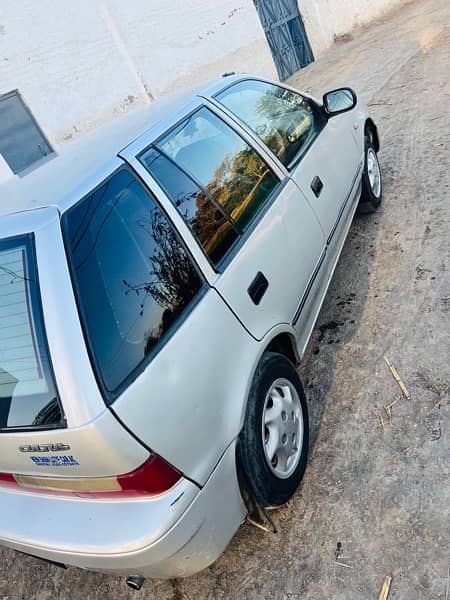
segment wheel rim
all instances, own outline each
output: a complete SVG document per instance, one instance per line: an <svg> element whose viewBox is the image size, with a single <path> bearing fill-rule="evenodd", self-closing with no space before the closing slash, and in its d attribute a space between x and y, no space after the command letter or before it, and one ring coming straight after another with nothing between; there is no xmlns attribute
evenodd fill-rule
<svg viewBox="0 0 450 600"><path fill-rule="evenodd" d="M302 453L304 431L303 414L299 394L291 382L286 379L278 379L272 385L265 399L262 426L262 437L265 457L268 467L277 478L284 479L290 477L297 467Z"/></svg>
<svg viewBox="0 0 450 600"><path fill-rule="evenodd" d="M380 198L381 188L381 173L377 156L375 150L369 147L367 154L367 171L370 185L372 192L376 198Z"/></svg>

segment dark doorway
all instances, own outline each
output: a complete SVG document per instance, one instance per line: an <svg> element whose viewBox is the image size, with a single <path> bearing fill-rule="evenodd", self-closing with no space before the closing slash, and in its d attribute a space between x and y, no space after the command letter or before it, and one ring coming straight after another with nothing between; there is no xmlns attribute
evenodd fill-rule
<svg viewBox="0 0 450 600"><path fill-rule="evenodd" d="M313 55L299 10L297 0L253 0L258 13L281 81L285 80L294 73L314 60Z"/></svg>

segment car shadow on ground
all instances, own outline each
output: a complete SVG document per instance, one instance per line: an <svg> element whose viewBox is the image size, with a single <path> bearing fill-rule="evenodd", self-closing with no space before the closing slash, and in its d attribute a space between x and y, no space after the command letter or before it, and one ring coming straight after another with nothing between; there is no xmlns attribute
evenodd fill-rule
<svg viewBox="0 0 450 600"><path fill-rule="evenodd" d="M351 343L357 335L362 321L369 290L373 264L379 232L380 213L369 215L356 215L351 228L306 352L299 369L308 403L310 422L310 451L312 453L319 434L329 395L329 391L333 384L336 365L343 353L351 351Z"/></svg>

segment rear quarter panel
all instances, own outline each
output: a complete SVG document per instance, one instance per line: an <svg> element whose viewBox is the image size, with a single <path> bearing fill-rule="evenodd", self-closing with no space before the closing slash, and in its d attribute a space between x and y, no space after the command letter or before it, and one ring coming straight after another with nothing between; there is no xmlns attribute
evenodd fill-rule
<svg viewBox="0 0 450 600"><path fill-rule="evenodd" d="M215 290L210 289L145 370L112 405L112 409L129 429L141 440L188 476L201 484L205 482L227 448L240 431L250 383L262 346L244 328L228 308Z"/></svg>

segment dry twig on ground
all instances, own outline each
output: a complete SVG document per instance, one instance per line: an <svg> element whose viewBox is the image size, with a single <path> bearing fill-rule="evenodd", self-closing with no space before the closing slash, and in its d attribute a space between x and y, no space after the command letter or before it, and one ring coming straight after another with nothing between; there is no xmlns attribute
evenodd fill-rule
<svg viewBox="0 0 450 600"><path fill-rule="evenodd" d="M401 379L395 367L387 357L388 356L384 356L384 360L388 367L393 377L398 384L404 396L407 400L411 400L411 397L405 385Z"/></svg>
<svg viewBox="0 0 450 600"><path fill-rule="evenodd" d="M385 576L383 582L382 587L380 591L379 598L378 600L387 600L390 590L392 581L392 577L390 576Z"/></svg>

